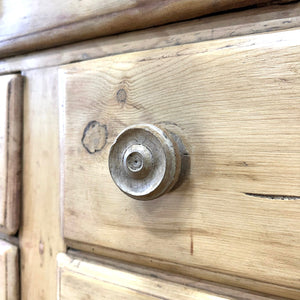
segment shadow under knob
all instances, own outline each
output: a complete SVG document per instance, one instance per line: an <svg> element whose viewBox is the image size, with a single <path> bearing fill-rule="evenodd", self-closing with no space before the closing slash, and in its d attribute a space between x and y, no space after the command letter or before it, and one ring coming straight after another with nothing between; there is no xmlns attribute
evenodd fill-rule
<svg viewBox="0 0 300 300"><path fill-rule="evenodd" d="M121 191L133 198L139 200L151 200L157 198L172 189L179 178L181 167L181 156L179 148L174 138L174 135L166 130L150 124L142 124L128 127L119 134L111 147L109 155L109 168L112 178Z"/></svg>

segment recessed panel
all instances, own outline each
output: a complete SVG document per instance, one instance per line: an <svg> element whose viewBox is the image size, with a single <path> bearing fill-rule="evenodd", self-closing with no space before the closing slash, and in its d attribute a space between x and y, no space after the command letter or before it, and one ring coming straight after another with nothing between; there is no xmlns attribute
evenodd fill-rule
<svg viewBox="0 0 300 300"><path fill-rule="evenodd" d="M0 231L10 234L14 234L18 230L19 222L19 209L21 193L21 153L22 131L22 112L23 108L22 101L22 77L18 75L9 75L5 76L0 76Z"/></svg>
<svg viewBox="0 0 300 300"><path fill-rule="evenodd" d="M0 240L0 300L19 300L19 277L18 256L18 251L17 247L7 242Z"/></svg>
<svg viewBox="0 0 300 300"><path fill-rule="evenodd" d="M92 260L88 257L76 256L61 253L57 255L58 267L58 287L57 300L81 299L100 300L100 299L149 300L159 299L170 300L176 299L181 300L203 299L204 300L222 300L237 299L266 300L271 298L249 293L246 291L232 289L228 287L222 287L206 282L201 282L185 278L180 278L181 283L178 283L179 277L166 273L162 273L131 265L115 262L105 259Z"/></svg>

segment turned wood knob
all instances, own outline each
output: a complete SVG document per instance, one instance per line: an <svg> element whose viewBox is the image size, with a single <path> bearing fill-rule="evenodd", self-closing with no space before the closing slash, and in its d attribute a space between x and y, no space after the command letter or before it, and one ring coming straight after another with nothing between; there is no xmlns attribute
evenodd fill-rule
<svg viewBox="0 0 300 300"><path fill-rule="evenodd" d="M181 154L174 135L166 130L150 124L143 124L129 127L124 130L118 135L110 149L109 158L109 168L112 178L121 191L133 198L139 200L151 200L157 198L172 189L179 178L181 167Z"/></svg>

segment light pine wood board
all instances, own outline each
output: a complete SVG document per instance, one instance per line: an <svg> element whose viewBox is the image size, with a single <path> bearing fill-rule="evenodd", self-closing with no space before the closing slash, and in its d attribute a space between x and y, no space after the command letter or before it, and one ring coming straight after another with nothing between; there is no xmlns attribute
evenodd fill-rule
<svg viewBox="0 0 300 300"><path fill-rule="evenodd" d="M299 57L300 30L289 31L221 40L122 55L70 65L61 69L60 86L61 112L62 178L62 200L64 204L64 236L68 239L152 258L189 267L199 268L199 277L202 269L297 289L299 285L299 256L300 236L299 232L300 202L300 148ZM186 145L191 158L191 169L188 179L175 191L154 201L140 202L127 197L119 191L110 177L108 167L108 151L116 135L127 126L142 123L158 123L165 122L174 132L181 136ZM92 155L88 153L81 143L85 127L92 119L107 126L107 142L103 150ZM118 99L118 93L122 88L126 93L126 100Z"/></svg>
<svg viewBox="0 0 300 300"><path fill-rule="evenodd" d="M58 121L57 70L53 68L23 73L26 78L24 93L24 135L23 158L23 190L22 223L20 228L19 237L21 264L21 300L55 300L57 287L56 264L56 253L66 251L60 230L59 177L59 154Z"/></svg>
<svg viewBox="0 0 300 300"><path fill-rule="evenodd" d="M221 15L205 17L190 21L181 22L153 28L101 38L65 46L63 46L14 57L0 59L0 73L6 73L53 66L57 65L82 61L111 55L171 46L230 37L279 30L284 30L300 26L300 2L287 5L276 5L228 13Z"/></svg>
<svg viewBox="0 0 300 300"><path fill-rule="evenodd" d="M229 288L225 289L227 293L235 295L231 296L222 294L224 288L214 287L214 292L209 291L191 286L195 283L182 277L182 284L178 283L173 280L173 275L151 271L149 275L144 268L136 267L134 272L125 268L124 264L112 264L107 260L103 263L93 260L81 257L80 253L75 256L61 253L57 255L59 284L57 299L119 299L173 299L198 299L213 300L240 299L263 300L272 298L252 294L244 291L230 290Z"/></svg>
<svg viewBox="0 0 300 300"><path fill-rule="evenodd" d="M116 265L120 266L121 261L128 266L134 264L134 265L145 266L144 270L155 270L154 273L167 271L167 272L172 274L172 279L179 283L190 284L190 280L194 281L192 286L214 292L222 287L221 295L236 296L232 291L241 289L267 294L269 298L272 294L277 299L281 299L280 297L299 300L299 289L285 286L281 286L271 283L243 277L239 277L231 274L225 273L215 270L206 269L185 265L184 269L181 263L167 261L148 256L138 255L131 253L94 245L66 239L66 243L69 249L67 253L74 253L78 255L78 250L85 251L80 253L86 253L86 256L95 256L98 261L103 257L104 260L113 259L117 261ZM185 282L184 278L193 278ZM135 272L135 268L129 268L132 270Z"/></svg>
<svg viewBox="0 0 300 300"><path fill-rule="evenodd" d="M23 103L22 94L22 77L18 75L7 75L5 76L0 76L0 231L9 234L14 234L18 230L19 224L19 211L21 192L21 166L22 120Z"/></svg>
<svg viewBox="0 0 300 300"><path fill-rule="evenodd" d="M213 0L171 0L167 1L157 0L150 1L138 0L115 0L95 1L91 0L81 1L74 0L62 1L55 0L51 1L42 0L38 2L31 0L20 1L17 5L9 0L2 0L0 7L0 56L5 57L28 52L90 39L103 36L150 27L193 18L214 13L258 4L265 5L275 1L269 0L221 0L217 1ZM293 0L277 0L276 3L287 3Z"/></svg>
<svg viewBox="0 0 300 300"><path fill-rule="evenodd" d="M17 247L6 242L0 239L0 300L19 300L19 278L18 257L18 251Z"/></svg>

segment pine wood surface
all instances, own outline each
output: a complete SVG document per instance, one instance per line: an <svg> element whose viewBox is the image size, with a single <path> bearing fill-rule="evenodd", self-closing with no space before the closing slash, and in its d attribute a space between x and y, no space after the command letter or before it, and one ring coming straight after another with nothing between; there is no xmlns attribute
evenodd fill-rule
<svg viewBox="0 0 300 300"><path fill-rule="evenodd" d="M19 227L19 210L21 194L21 160L22 126L22 112L23 108L22 89L22 77L18 75L8 75L0 77L0 231L9 234L15 234Z"/></svg>
<svg viewBox="0 0 300 300"><path fill-rule="evenodd" d="M19 278L18 257L18 251L17 247L6 242L7 241L0 240L0 300L19 300Z"/></svg>
<svg viewBox="0 0 300 300"><path fill-rule="evenodd" d="M26 139L24 146L27 161L24 165L25 172L24 203L24 209L22 216L25 228L21 230L22 284L22 299L54 299L56 295L56 285L55 254L65 249L58 227L59 214L58 193L58 181L54 179L57 175L59 161L57 137L58 112L56 88L58 83L56 68L25 72L27 91L27 107L25 111L28 116L25 123ZM254 9L174 24L98 39L32 53L0 60L0 73L6 73L41 68L117 54L197 42L267 31L272 31L291 28L299 26L299 3L282 6L275 6ZM272 283L273 277L269 276L270 282L237 276L214 269L206 269L192 264L183 266L180 262L167 260L149 256L146 252L137 256L133 253L98 245L66 239L69 246L120 259L170 270L179 274L184 274L229 284L289 297L299 300L299 289ZM277 241L273 239L275 233L270 229L276 221L271 218L274 214L273 207L277 210L280 205L274 205L279 200L285 201L290 199L282 196L294 196L279 194L271 195L272 207L269 224L265 229L266 237L261 237L262 241L273 243L273 248L277 247ZM279 256L288 263L294 252L294 245L299 242L299 236L294 235L295 239L291 236L292 254L287 248L286 255L280 255L285 251L279 250ZM282 214L286 214L286 218L295 212L294 208L283 210ZM3 12L4 2L17 7L14 2L3 1L0 5L0 11ZM11 240L16 238L6 236L0 233L1 239ZM47 31L44 36L52 43L51 34ZM22 52L25 48L21 37L19 46ZM299 221L289 226L297 230ZM279 224L274 227L276 232L283 227ZM26 51L31 51L30 41ZM47 175L41 175L47 168ZM261 270L260 265L252 267ZM188 245L195 247L194 241ZM30 6L30 10L34 13L34 9ZM11 51L4 47L10 55ZM294 42L297 44L297 34ZM253 197L263 196L254 194ZM276 48L276 41L272 48ZM293 267L297 266L298 259ZM27 5L23 0L22 5ZM265 215L269 212L265 209ZM36 35L37 40L41 37ZM66 0L62 5L67 4ZM297 138L295 144L297 148ZM183 247L187 250L188 246Z"/></svg>
<svg viewBox="0 0 300 300"><path fill-rule="evenodd" d="M205 17L190 21L180 22L163 26L100 38L92 40L35 52L23 55L0 59L0 73L6 73L47 67L87 60L111 55L171 46L230 37L280 30L284 30L300 26L300 3L293 3L288 5L275 5L242 11L227 13L221 15Z"/></svg>
<svg viewBox="0 0 300 300"><path fill-rule="evenodd" d="M59 174L58 104L57 87L57 68L40 70L32 71L23 73L26 80L24 88L24 132L23 155L23 190L22 221L19 233L21 272L21 299L26 300L51 300L56 299L57 280L56 267L56 253L66 251L60 230Z"/></svg>
<svg viewBox="0 0 300 300"><path fill-rule="evenodd" d="M217 1L211 0L170 0L166 1L156 0L110 0L96 1L90 0L82 1L72 0L62 1L54 0L50 1L44 0L37 1L27 0L19 1L16 5L15 1L3 0L0 4L0 58L28 52L90 39L103 36L150 27L193 18L222 11L254 5L261 5L273 3L282 3L291 2L291 0L221 0Z"/></svg>
<svg viewBox="0 0 300 300"><path fill-rule="evenodd" d="M300 148L299 121L299 29L290 31L241 37L115 56L71 65L61 68L60 87L61 111L61 136L63 152L62 177L62 187L64 206L64 236L71 240L126 252L181 265L199 269L199 277L202 269L282 286L293 289L299 289L299 223L300 167L299 152ZM191 169L188 179L175 191L154 201L139 202L123 195L113 183L108 172L107 161L109 148L117 134L127 126L140 123L163 123L184 139L191 159ZM94 120L107 126L107 141L102 150L91 156L81 144L83 134L88 123ZM125 91L126 98L118 99L119 90ZM289 294L296 299L299 295L299 290Z"/></svg>
<svg viewBox="0 0 300 300"><path fill-rule="evenodd" d="M180 300L187 299L219 300L232 299L239 299L264 300L272 298L255 294L240 290L229 289L198 282L185 278L181 278L181 284L174 280L176 276L167 273L163 274L154 270L148 271L145 268L129 266L129 270L125 264L113 263L109 260L100 259L101 262L84 257L80 253L76 253L76 256L61 253L57 255L59 284L58 289L58 299L119 299L169 299L171 300L176 299ZM205 289L202 287L211 288L214 292Z"/></svg>

